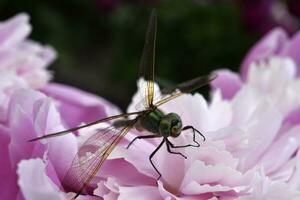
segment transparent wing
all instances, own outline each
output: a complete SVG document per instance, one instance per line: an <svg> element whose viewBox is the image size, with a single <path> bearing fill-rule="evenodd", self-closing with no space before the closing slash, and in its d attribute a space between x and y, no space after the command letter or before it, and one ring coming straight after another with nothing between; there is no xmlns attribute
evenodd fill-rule
<svg viewBox="0 0 300 200"><path fill-rule="evenodd" d="M147 95L146 97L144 92L145 92L144 88L145 88L147 84L145 80L140 79L138 82L138 88L139 88L136 95L133 98L133 102L136 102L134 106L136 112L137 111L141 111L148 110L149 108L146 102L147 102ZM154 84L154 95L153 101L158 98L161 97L161 93L159 87L155 82Z"/></svg>
<svg viewBox="0 0 300 200"><path fill-rule="evenodd" d="M78 152L73 160L72 164L65 176L63 182L65 187L77 191L76 196L72 199L75 199L78 195L87 191L89 187L90 182L95 176L106 159L118 143L131 128L133 127L137 120L137 119L132 120L125 126L116 128L118 127L111 126L107 128L102 129L98 129L95 133L86 140L79 149Z"/></svg>
<svg viewBox="0 0 300 200"><path fill-rule="evenodd" d="M145 43L141 60L140 65L140 76L144 79L146 84L140 85L140 88L144 88L144 97L147 97L141 99L145 99L145 107L148 108L152 106L153 105L154 91L154 76L155 54L155 45L156 41L157 23L157 15L155 9L154 9L151 14L149 22L145 40Z"/></svg>
<svg viewBox="0 0 300 200"><path fill-rule="evenodd" d="M155 101L154 106L158 107L167 102L184 94L185 93L189 93L205 85L206 85L216 78L217 77L216 73L211 75L198 77L188 81L182 83L174 87L167 89L163 89L162 92L162 97L157 101Z"/></svg>
<svg viewBox="0 0 300 200"><path fill-rule="evenodd" d="M119 118L123 118L128 116L133 115L141 114L143 112L131 112L133 113L128 113L112 116L102 119L89 123L85 124L81 126L76 127L62 131L49 134L44 135L40 137L34 138L28 141L30 142L37 141L37 140L46 139L54 137L61 136L66 134L71 133L80 129L82 129L93 125L98 124L112 120L118 119Z"/></svg>

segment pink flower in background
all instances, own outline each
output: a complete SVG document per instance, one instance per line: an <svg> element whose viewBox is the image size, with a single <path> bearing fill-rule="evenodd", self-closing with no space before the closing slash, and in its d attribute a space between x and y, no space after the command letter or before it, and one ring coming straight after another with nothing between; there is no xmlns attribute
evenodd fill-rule
<svg viewBox="0 0 300 200"><path fill-rule="evenodd" d="M1 198L6 199L50 199L48 195L54 199L63 199L63 194L58 190L61 184L59 180L63 176L74 156L76 152L76 139L74 135L69 135L49 141L45 143L31 143L27 142L30 138L35 137L42 133L47 132L57 131L64 128L63 123L60 119L59 115L51 99L40 93L29 89L16 89L11 98L10 105L8 109L8 125L5 130L1 135L6 141L1 147L5 151L1 151L2 162L1 169L7 171L1 175L8 178L1 181ZM9 180L9 186L7 183L7 179ZM36 158L30 160L30 158Z"/></svg>
<svg viewBox="0 0 300 200"><path fill-rule="evenodd" d="M16 89L11 98L10 105L8 109L8 127L0 126L4 129L1 132L1 175L8 178L2 178L0 182L1 188L0 195L1 199L28 199L32 200L37 199L64 199L68 194L61 190L64 176L70 165L77 151L77 140L75 136L71 134L44 142L35 142L29 143L28 140L42 135L41 134L64 130L64 122L62 121L54 103L50 98L39 92L28 89Z"/></svg>
<svg viewBox="0 0 300 200"><path fill-rule="evenodd" d="M49 84L48 82L52 75L45 69L55 58L55 51L50 47L45 47L26 38L32 28L28 22L29 18L26 14L20 14L7 21L0 24L0 105L0 140L1 146L0 157L1 167L0 174L2 178L0 181L0 199L65 199L63 192L59 192L61 185L61 180L69 166L77 150L77 144L76 137L72 135L67 136L43 143L27 143L28 139L36 137L42 134L65 129L72 126L78 125L81 123L101 118L118 113L118 109L104 99L68 86L57 84ZM41 90L44 94L40 92L31 89ZM52 98L45 97L46 94Z"/></svg>
<svg viewBox="0 0 300 200"><path fill-rule="evenodd" d="M25 14L20 14L5 22L0 23L0 70L1 74L0 81L0 121L6 121L6 108L8 104L10 96L14 88L19 87L37 89L44 86L51 77L50 73L45 70L45 67L56 57L55 52L51 47L44 47L37 43L26 39L31 30L31 27L28 23L29 17Z"/></svg>

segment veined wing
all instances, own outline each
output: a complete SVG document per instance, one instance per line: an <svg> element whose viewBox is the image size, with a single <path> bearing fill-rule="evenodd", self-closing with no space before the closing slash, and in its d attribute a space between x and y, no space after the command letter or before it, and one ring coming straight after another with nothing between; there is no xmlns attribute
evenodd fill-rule
<svg viewBox="0 0 300 200"><path fill-rule="evenodd" d="M150 18L146 35L144 48L140 64L140 76L144 78L146 82L146 85L140 85L141 89L145 88L144 89L144 93L142 99L146 98L145 99L145 108L149 108L153 105L154 91L154 77L155 55L156 36L157 28L157 15L155 9L153 9Z"/></svg>
<svg viewBox="0 0 300 200"><path fill-rule="evenodd" d="M133 102L136 102L134 108L135 106L135 111L141 111L148 110L149 107L148 107L146 103L147 101L147 96L145 96L145 90L142 90L147 86L147 82L143 80L139 80L138 83L138 88L139 88L136 95L133 98ZM154 84L154 95L153 102L155 102L155 100L158 100L162 98L161 92L158 85L155 82Z"/></svg>
<svg viewBox="0 0 300 200"><path fill-rule="evenodd" d="M117 127L111 126L107 128L102 129L98 129L95 133L86 140L80 148L73 161L71 166L67 172L63 181L65 187L70 189L77 190L76 196L73 197L74 200L77 197L82 193L85 193L89 187L89 185L98 172L100 168L106 159L118 143L125 135L135 125L137 118L131 121L125 126L121 127Z"/></svg>
<svg viewBox="0 0 300 200"><path fill-rule="evenodd" d="M189 93L205 85L206 85L216 78L217 77L216 73L211 75L198 77L188 81L180 84L175 87L167 89L162 90L163 98L162 98L153 104L157 107L167 102L184 94L185 93Z"/></svg>
<svg viewBox="0 0 300 200"><path fill-rule="evenodd" d="M118 115L112 116L102 119L89 123L85 124L81 126L76 127L62 131L49 134L29 140L29 142L35 141L43 139L47 139L50 138L64 135L78 130L81 129L97 124L120 118L126 117L132 115L137 115L143 113L143 111L138 111L140 112L135 112L122 114Z"/></svg>

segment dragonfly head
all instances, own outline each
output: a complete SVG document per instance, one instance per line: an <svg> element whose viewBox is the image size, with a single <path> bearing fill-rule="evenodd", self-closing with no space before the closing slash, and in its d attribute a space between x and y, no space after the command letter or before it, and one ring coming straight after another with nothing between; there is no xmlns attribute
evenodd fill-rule
<svg viewBox="0 0 300 200"><path fill-rule="evenodd" d="M159 130L161 135L165 137L171 136L173 137L177 137L180 135L182 127L182 122L180 116L175 113L170 113L166 115L161 119L159 126Z"/></svg>

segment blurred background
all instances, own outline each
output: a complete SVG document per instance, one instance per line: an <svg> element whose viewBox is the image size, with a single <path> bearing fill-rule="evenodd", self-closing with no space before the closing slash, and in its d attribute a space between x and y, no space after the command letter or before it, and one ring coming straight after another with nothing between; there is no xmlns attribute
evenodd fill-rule
<svg viewBox="0 0 300 200"><path fill-rule="evenodd" d="M44 44L48 44L54 47L58 54L57 60L48 68L54 72L54 81L74 86L99 95L114 103L124 110L130 102L132 96L136 90L136 82L138 77L140 57L141 57L148 20L152 7L157 8L158 16L158 25L156 67L156 80L163 86L171 85L202 75L207 74L216 69L227 68L237 71L244 56L251 46L264 34L276 26L281 26L291 35L299 28L300 0L157 0L29 0L0 0L0 19L4 20L11 17L20 12L27 12L31 17L31 23L33 27L33 31L30 37Z"/></svg>

